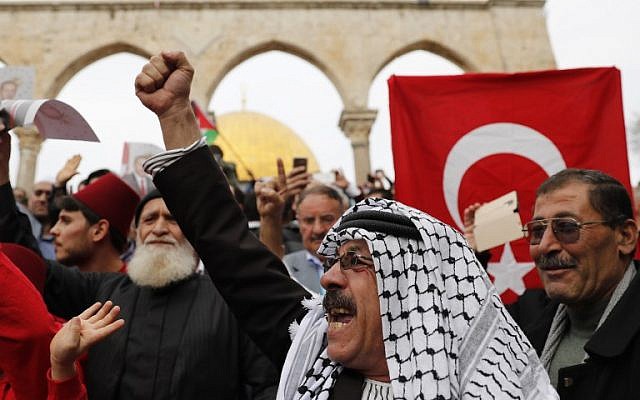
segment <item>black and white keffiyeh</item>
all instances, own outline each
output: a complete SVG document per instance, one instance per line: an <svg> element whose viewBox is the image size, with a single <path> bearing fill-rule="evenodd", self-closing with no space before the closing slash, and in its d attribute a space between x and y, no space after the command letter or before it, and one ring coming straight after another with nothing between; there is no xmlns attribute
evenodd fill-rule
<svg viewBox="0 0 640 400"><path fill-rule="evenodd" d="M487 275L462 236L449 226L422 212L397 202L379 199L367 199L348 210L325 237L318 253L331 257L336 255L340 246L350 240L365 239L374 259L385 350L394 399L558 399L548 377L528 340L506 311ZM307 304L309 311L297 329L283 369L277 399L327 399L343 367L329 359L324 341L327 327L320 300ZM389 219L383 213L391 213L413 223L409 233L386 228L376 215Z"/></svg>

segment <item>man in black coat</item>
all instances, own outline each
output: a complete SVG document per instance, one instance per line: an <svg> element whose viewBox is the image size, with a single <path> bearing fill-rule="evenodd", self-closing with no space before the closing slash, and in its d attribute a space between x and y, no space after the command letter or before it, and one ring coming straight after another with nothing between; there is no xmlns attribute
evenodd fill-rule
<svg viewBox="0 0 640 400"><path fill-rule="evenodd" d="M628 193L620 182L598 170L566 169L549 178L538 188L533 219L525 226L532 256L551 302L543 312L540 320L525 327L525 331L538 353L562 399L625 399L640 398L640 292L639 263L632 261L638 242L638 231Z"/></svg>
<svg viewBox="0 0 640 400"><path fill-rule="evenodd" d="M138 226L138 250L128 265L128 273L87 273L48 260L44 297L50 312L65 319L70 319L97 301L104 302L110 300L121 308L121 318L125 320L125 326L90 350L84 371L89 399L273 399L278 371L242 331L209 277L196 272L198 258L167 209L159 193L155 191L144 197L136 211L136 222ZM0 236L2 240L16 242L39 252L25 216L17 211L8 177L9 139L5 136L0 147Z"/></svg>

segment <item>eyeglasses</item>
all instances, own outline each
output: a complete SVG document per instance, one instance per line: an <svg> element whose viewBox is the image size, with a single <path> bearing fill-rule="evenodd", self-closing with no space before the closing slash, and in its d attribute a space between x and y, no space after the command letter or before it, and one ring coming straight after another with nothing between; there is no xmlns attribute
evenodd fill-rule
<svg viewBox="0 0 640 400"><path fill-rule="evenodd" d="M577 242L580 237L580 230L590 225L599 224L606 224L612 221L599 221L579 222L573 218L567 217L558 217L531 221L526 224L523 230L528 240L530 245L538 245L541 241L546 229L550 225L555 236L558 241L564 244L569 244Z"/></svg>
<svg viewBox="0 0 640 400"><path fill-rule="evenodd" d="M341 256L333 258L328 258L323 262L324 272L328 272L336 262L340 261L340 266L342 270L348 270L361 271L369 267L373 266L373 259L369 257L363 256L359 254L354 250L350 250Z"/></svg>

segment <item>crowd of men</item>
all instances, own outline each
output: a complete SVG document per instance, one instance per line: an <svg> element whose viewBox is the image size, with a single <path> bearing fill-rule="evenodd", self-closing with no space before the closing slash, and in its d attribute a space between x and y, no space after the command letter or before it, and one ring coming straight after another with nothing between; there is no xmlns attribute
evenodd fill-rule
<svg viewBox="0 0 640 400"><path fill-rule="evenodd" d="M392 200L392 186L383 174L373 176L368 186L357 189L336 172L336 185L319 184L300 166L286 173L280 160L276 179L255 182L253 205L242 204L201 135L188 98L194 70L181 52L164 52L151 58L136 79L136 95L158 117L167 151L150 157L143 165L154 184L146 183L144 191L105 170L87 178L76 193L66 193L67 181L77 173L79 157L70 158L52 182L37 182L31 194L12 189L9 179L10 137L5 126L0 126L0 336L0 399L204 399L627 399L640 397L640 314L635 305L640 299L639 263L633 259L639 245L632 198L621 183L598 170L566 169L550 177L538 189L532 218L524 229L544 290L523 295L518 303L505 307L485 271L486 255L475 252L473 221L478 204L466 208L463 234L425 213ZM254 208L260 232L251 231L247 216Z"/></svg>

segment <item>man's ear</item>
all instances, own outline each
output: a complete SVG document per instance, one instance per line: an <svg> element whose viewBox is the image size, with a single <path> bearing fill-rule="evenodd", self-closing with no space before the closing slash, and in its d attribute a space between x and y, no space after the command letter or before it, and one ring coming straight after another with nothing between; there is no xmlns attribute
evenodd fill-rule
<svg viewBox="0 0 640 400"><path fill-rule="evenodd" d="M634 219L627 219L617 228L618 234L618 248L621 255L632 255L635 253L638 243L638 238L639 234L638 230L638 226Z"/></svg>
<svg viewBox="0 0 640 400"><path fill-rule="evenodd" d="M93 242L98 242L105 239L109 233L110 223L105 219L101 219L91 227L91 238Z"/></svg>

